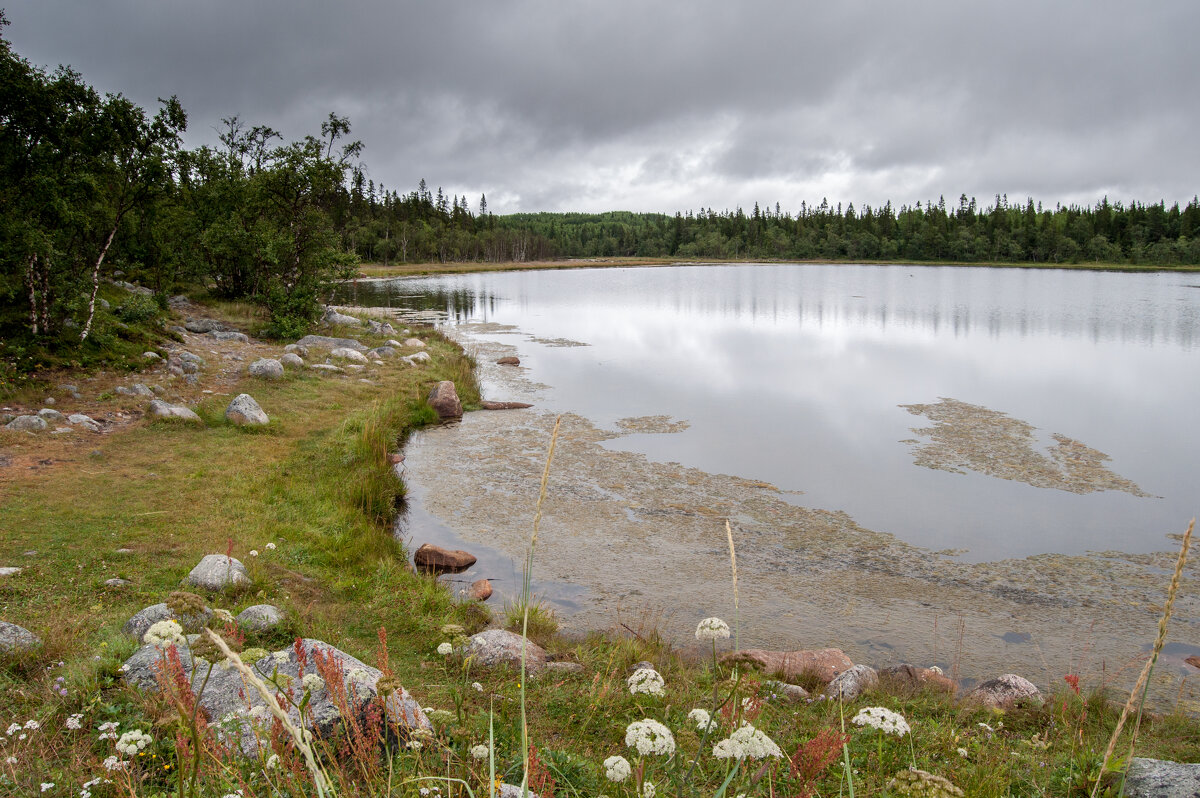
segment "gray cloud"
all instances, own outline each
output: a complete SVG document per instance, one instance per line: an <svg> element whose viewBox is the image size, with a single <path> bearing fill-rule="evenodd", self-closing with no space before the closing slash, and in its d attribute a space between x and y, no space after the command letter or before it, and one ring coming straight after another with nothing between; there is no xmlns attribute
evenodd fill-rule
<svg viewBox="0 0 1200 798"><path fill-rule="evenodd" d="M70 63L95 85L151 106L157 97L177 94L191 115L190 144L213 143L220 118L233 114L280 129L290 139L316 130L329 110L350 116L372 178L400 191L411 190L422 177L451 194L488 195L493 210L673 210L779 202L794 211L802 202L907 203L966 192L986 204L996 192L1054 202L1093 202L1104 192L1116 199L1185 201L1195 194L1200 155L1192 140L1200 121L1200 48L1191 45L1200 10L1191 0L1171 0L1138 6L1108 2L1015 2L987 7L963 2L859 3L572 2L408 3L381 0L332 4L303 0L209 0L199 4L152 0L9 0L9 36L18 51L37 64Z"/></svg>

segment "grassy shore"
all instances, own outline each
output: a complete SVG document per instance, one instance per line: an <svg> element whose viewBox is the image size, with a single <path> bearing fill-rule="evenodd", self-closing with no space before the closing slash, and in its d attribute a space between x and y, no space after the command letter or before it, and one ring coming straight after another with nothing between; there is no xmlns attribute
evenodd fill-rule
<svg viewBox="0 0 1200 798"><path fill-rule="evenodd" d="M270 383L242 376L243 364L193 394L204 426L148 421L135 400L113 393L111 385L145 378L90 375L91 406L124 415L110 434L36 435L0 431L0 452L10 464L0 469L0 564L24 569L0 580L0 619L32 629L45 640L41 650L0 667L0 795L205 795L316 795L296 749L280 746L277 766L203 756L195 794L177 777L188 742L183 720L167 702L123 688L117 668L136 646L119 629L136 610L164 600L203 554L227 552L247 563L254 585L233 594L204 596L209 605L235 612L253 604L274 603L289 617L285 628L245 642L271 650L299 635L323 639L374 665L386 660L401 682L431 713L436 733L421 746L348 758L325 748L337 795L428 798L488 794L494 778L520 784L524 774L521 720L525 716L532 745L530 784L545 796L637 796L648 781L663 795L910 795L892 779L912 766L947 779L970 796L1082 795L1101 774L1100 761L1118 711L1107 696L1059 683L1048 698L1000 712L962 703L942 692L881 685L852 702L787 700L764 674L715 665L703 646L684 651L666 645L653 625L578 638L555 635L553 619L540 612L537 636L554 656L582 665L582 671L524 680L513 669L487 670L437 648L491 624L515 621L519 613L457 599L434 579L413 573L388 524L402 488L387 458L411 431L434 420L424 397L434 380L453 379L468 408L479 399L468 357L430 330L420 330L433 361L417 369L393 360L370 371L369 381L301 372ZM1142 722L1138 754L1192 762L1200 756L1200 724L1180 712ZM88 782L115 776L102 765L114 746L97 733L105 721L148 732L154 740L112 784ZM713 746L745 721L778 745L780 755L739 761L714 755ZM251 392L273 419L267 428L254 431L227 425L221 416L231 394ZM630 724L647 718L672 732L674 755L639 753L627 745ZM905 717L910 733L898 737L852 721L867 706L882 706ZM629 668L643 659L653 663L664 680L661 695L629 690ZM621 782L608 781L604 759L622 754L637 773ZM696 707L711 712L717 723L707 735L689 714ZM253 313L232 305L214 311L253 324ZM84 381L81 375L55 374L41 385ZM9 400L34 406L41 389ZM131 581L120 589L103 587L114 576ZM814 674L801 679L814 692L822 687ZM1126 730L1116 751L1127 751L1131 732ZM730 650L722 638L712 651Z"/></svg>
<svg viewBox="0 0 1200 798"><path fill-rule="evenodd" d="M365 263L359 266L359 276L363 278L383 278L500 271L548 270L588 268L625 268L651 266L693 265L727 265L765 263L801 263L806 264L851 265L851 262L819 259L799 260L750 260L696 259L687 260L661 257L595 257L516 262L458 262L444 263L432 262L395 264ZM910 266L952 266L1030 269L1056 269L1135 273L1152 272L1200 272L1200 266L1169 266L1092 262L1070 263L1028 263L994 262L954 263L934 261L884 260L859 260L852 264Z"/></svg>

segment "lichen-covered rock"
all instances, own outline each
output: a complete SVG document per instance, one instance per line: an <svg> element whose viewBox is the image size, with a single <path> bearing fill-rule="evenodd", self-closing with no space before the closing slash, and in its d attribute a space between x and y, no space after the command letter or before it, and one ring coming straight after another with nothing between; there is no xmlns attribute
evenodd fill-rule
<svg viewBox="0 0 1200 798"><path fill-rule="evenodd" d="M269 417L249 394L240 394L230 402L225 412L225 418L233 424L250 426L259 425L268 425Z"/></svg>
<svg viewBox="0 0 1200 798"><path fill-rule="evenodd" d="M201 560L183 580L185 584L212 591L220 591L231 587L248 586L251 582L241 561L223 554L210 554L204 556Z"/></svg>
<svg viewBox="0 0 1200 798"><path fill-rule="evenodd" d="M1039 697L1040 693L1037 687L1032 683L1017 674L1006 674L997 678L983 682L965 696L966 700L997 708L1007 708L1020 699Z"/></svg>
<svg viewBox="0 0 1200 798"><path fill-rule="evenodd" d="M426 346L425 342L415 337L410 337L403 342L403 347L414 348L425 348Z"/></svg>
<svg viewBox="0 0 1200 798"><path fill-rule="evenodd" d="M207 334L217 341L233 341L241 343L249 343L249 337L243 333L235 331L215 331Z"/></svg>
<svg viewBox="0 0 1200 798"><path fill-rule="evenodd" d="M38 411L37 415L43 419L49 424L65 422L67 418L59 411L52 408L44 408Z"/></svg>
<svg viewBox="0 0 1200 798"><path fill-rule="evenodd" d="M184 327L187 331L195 333L208 333L210 332L224 330L225 326L221 322L211 319L196 319L185 322Z"/></svg>
<svg viewBox="0 0 1200 798"><path fill-rule="evenodd" d="M277 607L267 604L261 604L246 608L236 616L236 622L240 628L257 633L262 633L270 630L280 625L284 620L284 615Z"/></svg>
<svg viewBox="0 0 1200 798"><path fill-rule="evenodd" d="M18 625L6 622L0 620L0 658L14 655L18 655L41 646L42 642L37 635Z"/></svg>
<svg viewBox="0 0 1200 798"><path fill-rule="evenodd" d="M323 320L325 323L334 326L363 326L363 321L355 317L343 314L331 307L326 310Z"/></svg>
<svg viewBox="0 0 1200 798"><path fill-rule="evenodd" d="M443 379L433 388L428 397L428 402L437 413L442 421L461 418L463 414L462 404L457 394L453 381Z"/></svg>
<svg viewBox="0 0 1200 798"><path fill-rule="evenodd" d="M351 348L345 347L339 347L331 350L329 354L330 358L343 359L353 363L364 364L368 362L368 358L361 352Z"/></svg>
<svg viewBox="0 0 1200 798"><path fill-rule="evenodd" d="M282 377L284 373L283 364L278 360L266 358L260 358L251 364L248 368L248 373L253 376L265 379L277 379Z"/></svg>
<svg viewBox="0 0 1200 798"><path fill-rule="evenodd" d="M75 413L68 416L66 421L73 425L82 427L92 432L100 432L100 424L90 417L84 414Z"/></svg>
<svg viewBox="0 0 1200 798"><path fill-rule="evenodd" d="M519 669L521 662L523 640L525 647L525 660L527 672L534 673L539 671L547 662L547 654L543 648L515 633L499 629L489 629L472 636L468 640L465 647L465 654L470 657L473 664L487 666L508 665Z"/></svg>
<svg viewBox="0 0 1200 798"><path fill-rule="evenodd" d="M122 627L122 632L132 637L140 643L147 630L155 623L165 620L177 620L185 632L196 633L212 618L212 612L207 606L202 614L194 615L177 615L170 610L166 603L159 603L147 607L135 614Z"/></svg>
<svg viewBox="0 0 1200 798"><path fill-rule="evenodd" d="M836 676L826 687L825 695L830 698L848 701L853 700L878 683L878 673L868 665L856 664Z"/></svg>
<svg viewBox="0 0 1200 798"><path fill-rule="evenodd" d="M396 349L389 346L382 346L369 350L366 354L367 357L373 359L388 359L394 357L396 354Z"/></svg>
<svg viewBox="0 0 1200 798"><path fill-rule="evenodd" d="M296 368L300 368L304 366L304 360L299 354L292 352L285 352L279 359L280 364L286 367L288 366Z"/></svg>
<svg viewBox="0 0 1200 798"><path fill-rule="evenodd" d="M839 674L853 667L854 663L839 649L827 648L817 650L773 651L758 649L748 649L727 654L722 658L722 662L748 664L759 668L768 674L778 674L786 681L793 681L806 674L813 674L824 682L830 682Z"/></svg>
<svg viewBox="0 0 1200 798"><path fill-rule="evenodd" d="M37 415L19 415L5 425L5 428L11 431L24 432L36 432L46 430L49 426L46 420Z"/></svg>
<svg viewBox="0 0 1200 798"><path fill-rule="evenodd" d="M792 703L799 703L809 698L811 694L801 686L775 680L768 680L763 683L763 687L768 698L781 700Z"/></svg>
<svg viewBox="0 0 1200 798"><path fill-rule="evenodd" d="M402 358L400 359L413 366L422 363L427 363L431 361L432 357L428 352L420 351Z"/></svg>
<svg viewBox="0 0 1200 798"><path fill-rule="evenodd" d="M1125 780L1125 798L1194 798L1200 795L1200 764L1192 763L1183 763L1145 758L1132 758Z"/></svg>
<svg viewBox="0 0 1200 798"><path fill-rule="evenodd" d="M361 352L365 352L369 347L354 339L343 338L315 335L307 335L295 342L297 346L306 347L314 347L328 349L342 347L354 349Z"/></svg>
<svg viewBox="0 0 1200 798"><path fill-rule="evenodd" d="M302 358L307 358L309 354L306 346L292 343L294 344L287 344L284 348L284 352L297 355Z"/></svg>
<svg viewBox="0 0 1200 798"><path fill-rule="evenodd" d="M148 410L149 415L157 418L172 419L177 419L194 423L203 423L201 418L192 410L182 405L175 405L159 399L155 399L150 402Z"/></svg>

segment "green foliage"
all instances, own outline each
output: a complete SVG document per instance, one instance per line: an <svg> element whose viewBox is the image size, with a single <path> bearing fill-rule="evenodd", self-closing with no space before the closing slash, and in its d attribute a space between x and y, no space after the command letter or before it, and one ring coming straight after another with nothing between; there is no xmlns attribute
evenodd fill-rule
<svg viewBox="0 0 1200 798"><path fill-rule="evenodd" d="M113 310L113 315L124 322L132 324L144 322L157 316L160 312L160 307L153 297L139 294L133 294Z"/></svg>

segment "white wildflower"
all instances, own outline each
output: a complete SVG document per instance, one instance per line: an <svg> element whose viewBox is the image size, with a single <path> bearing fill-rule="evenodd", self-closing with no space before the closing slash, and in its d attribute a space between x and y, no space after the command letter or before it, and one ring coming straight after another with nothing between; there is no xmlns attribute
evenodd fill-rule
<svg viewBox="0 0 1200 798"><path fill-rule="evenodd" d="M29 736L25 733L21 733L18 737L18 741L24 741Z"/></svg>
<svg viewBox="0 0 1200 798"><path fill-rule="evenodd" d="M701 732L709 731L714 729L716 725L711 719L709 712L702 708L695 708L688 713L688 720L696 724L697 728Z"/></svg>
<svg viewBox="0 0 1200 798"><path fill-rule="evenodd" d="M14 765L17 764L18 760L16 756L10 756L5 759L6 764Z"/></svg>
<svg viewBox="0 0 1200 798"><path fill-rule="evenodd" d="M251 549L249 553L250 557L258 557L260 553L256 550Z"/></svg>
<svg viewBox="0 0 1200 798"><path fill-rule="evenodd" d="M268 542L266 545L266 549L271 550L275 550L277 545L273 542Z"/></svg>
<svg viewBox="0 0 1200 798"><path fill-rule="evenodd" d="M474 759L479 760L487 759L489 755L489 750L488 746L480 744L471 748L470 753Z"/></svg>
<svg viewBox="0 0 1200 798"><path fill-rule="evenodd" d="M730 628L726 622L719 618L715 617L709 617L700 621L696 629L695 635L698 640L711 641L715 641L719 639L726 639L730 637Z"/></svg>
<svg viewBox="0 0 1200 798"><path fill-rule="evenodd" d="M325 688L325 683L321 676L315 673L307 673L302 680L302 688L312 693L316 693Z"/></svg>
<svg viewBox="0 0 1200 798"><path fill-rule="evenodd" d="M257 705L245 710L245 714L252 720L261 721L265 721L271 717L270 710L264 705Z"/></svg>
<svg viewBox="0 0 1200 798"><path fill-rule="evenodd" d="M969 753L967 749L962 747L955 749L959 755L964 758L969 757Z"/></svg>
<svg viewBox="0 0 1200 798"><path fill-rule="evenodd" d="M643 782L641 794L643 798L655 798L655 787L653 783L648 781Z"/></svg>
<svg viewBox="0 0 1200 798"><path fill-rule="evenodd" d="M187 642L180 624L171 618L152 624L143 637L143 641L165 650L171 645L184 646Z"/></svg>
<svg viewBox="0 0 1200 798"><path fill-rule="evenodd" d="M36 720L31 719L25 723L24 728L27 730L36 730L40 729L40 723Z"/></svg>
<svg viewBox="0 0 1200 798"><path fill-rule="evenodd" d="M266 761L264 765L265 769L274 769L278 767L279 759L278 755L273 753Z"/></svg>
<svg viewBox="0 0 1200 798"><path fill-rule="evenodd" d="M482 693L484 689L481 683L477 682L473 682L471 686L476 692Z"/></svg>
<svg viewBox="0 0 1200 798"><path fill-rule="evenodd" d="M123 753L131 756L135 755L153 741L152 737L146 733L136 729L123 733L116 744L116 748L119 753Z"/></svg>
<svg viewBox="0 0 1200 798"><path fill-rule="evenodd" d="M412 750L420 750L422 747L422 743L419 741L414 739L407 742L407 747Z"/></svg>
<svg viewBox="0 0 1200 798"><path fill-rule="evenodd" d="M430 794L430 790L426 787L422 787L418 789L418 793L422 796L427 796Z"/></svg>
<svg viewBox="0 0 1200 798"><path fill-rule="evenodd" d="M741 759L748 758L756 760L771 756L778 758L782 757L782 752L778 745L760 730L748 723L743 725L727 738L714 745L713 756L719 759Z"/></svg>
<svg viewBox="0 0 1200 798"><path fill-rule="evenodd" d="M857 715L852 719L852 724L878 729L884 733L902 737L910 732L910 727L901 715L883 707L868 707L859 711Z"/></svg>
<svg viewBox="0 0 1200 798"><path fill-rule="evenodd" d="M669 729L657 721L650 719L633 722L627 726L625 741L626 745L637 750L640 755L652 754L671 755L675 750L675 741Z"/></svg>
<svg viewBox="0 0 1200 798"><path fill-rule="evenodd" d="M451 654L453 651L453 645L449 642L443 642L438 645L437 650L437 654L445 656Z"/></svg>
<svg viewBox="0 0 1200 798"><path fill-rule="evenodd" d="M50 782L44 782L40 784L41 792L46 792L54 787L56 783Z"/></svg>
<svg viewBox="0 0 1200 798"><path fill-rule="evenodd" d="M632 772L631 764L623 756L615 755L604 760L603 765L605 769L605 774L608 780L614 782L622 782L630 776Z"/></svg>
<svg viewBox="0 0 1200 798"><path fill-rule="evenodd" d="M212 611L214 617L223 623L230 624L234 623L235 619L231 612L228 610L220 608L214 608Z"/></svg>
<svg viewBox="0 0 1200 798"><path fill-rule="evenodd" d="M662 696L665 684L662 676L652 668L639 668L626 680L631 694L643 693L655 696Z"/></svg>
<svg viewBox="0 0 1200 798"><path fill-rule="evenodd" d="M109 755L103 762L103 767L108 771L113 771L124 770L128 768L128 763L123 762L115 755Z"/></svg>
<svg viewBox="0 0 1200 798"><path fill-rule="evenodd" d="M98 729L101 733L98 738L98 740L104 740L109 739L115 741L118 737L116 730L120 723L114 721L101 724Z"/></svg>
<svg viewBox="0 0 1200 798"><path fill-rule="evenodd" d="M8 736L12 736L22 729L21 725L17 723L13 723L7 728L6 733Z"/></svg>
<svg viewBox="0 0 1200 798"><path fill-rule="evenodd" d="M81 712L80 714L74 714L68 717L65 723L66 728L72 730L78 730L82 728L82 720L84 716Z"/></svg>

